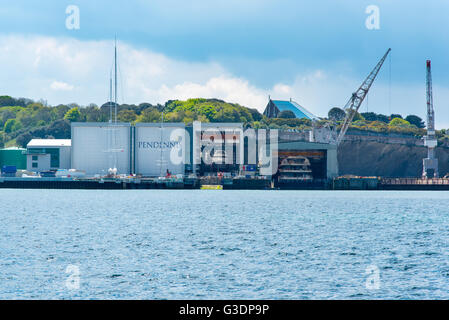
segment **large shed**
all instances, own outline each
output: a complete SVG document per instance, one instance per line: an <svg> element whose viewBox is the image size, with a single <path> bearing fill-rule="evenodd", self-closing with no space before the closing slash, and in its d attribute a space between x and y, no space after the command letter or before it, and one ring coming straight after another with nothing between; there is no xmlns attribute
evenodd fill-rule
<svg viewBox="0 0 449 320"><path fill-rule="evenodd" d="M27 145L27 171L41 172L50 170L65 169L71 169L71 139L32 139Z"/></svg>
<svg viewBox="0 0 449 320"><path fill-rule="evenodd" d="M22 148L12 147L8 148L6 148L0 149L0 168L4 166L14 166L18 169L26 169L27 164L26 153L26 149Z"/></svg>
<svg viewBox="0 0 449 320"><path fill-rule="evenodd" d="M305 108L296 102L290 99L289 101L279 100L272 100L270 99L267 105L263 114L269 118L277 118L280 112L285 111L292 111L296 118L300 119L305 118L311 120L318 119L318 117L313 114Z"/></svg>

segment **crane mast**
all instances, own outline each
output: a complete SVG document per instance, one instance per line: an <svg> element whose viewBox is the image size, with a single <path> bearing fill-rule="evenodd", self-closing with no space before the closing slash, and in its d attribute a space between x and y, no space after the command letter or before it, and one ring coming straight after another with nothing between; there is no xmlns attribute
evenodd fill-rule
<svg viewBox="0 0 449 320"><path fill-rule="evenodd" d="M423 159L423 177L426 178L430 176L433 177L439 177L438 168L438 161L435 157L435 148L437 145L437 140L435 134L435 124L433 102L432 84L431 67L431 61L427 59L426 64L426 83L427 117L427 136L424 137L424 143L428 148L428 154L427 158Z"/></svg>
<svg viewBox="0 0 449 320"><path fill-rule="evenodd" d="M378 73L391 49L390 47L387 51L356 92L354 92L344 108L346 115L343 124L339 133L336 140L337 145L341 142L353 119L359 108L364 100L366 96Z"/></svg>

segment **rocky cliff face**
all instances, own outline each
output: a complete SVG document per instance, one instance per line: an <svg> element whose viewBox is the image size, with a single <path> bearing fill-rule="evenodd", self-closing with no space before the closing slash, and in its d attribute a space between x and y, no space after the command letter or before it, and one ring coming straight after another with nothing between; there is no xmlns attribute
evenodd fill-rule
<svg viewBox="0 0 449 320"><path fill-rule="evenodd" d="M406 177L420 177L422 174L422 161L427 155L427 151L426 147L419 145L419 141L390 142L384 139L383 141L359 138L357 139L345 140L339 146L338 151L339 173L341 175L349 174L365 176ZM436 151L437 158L439 159L439 167L440 177L449 172L449 148L445 147L438 147Z"/></svg>

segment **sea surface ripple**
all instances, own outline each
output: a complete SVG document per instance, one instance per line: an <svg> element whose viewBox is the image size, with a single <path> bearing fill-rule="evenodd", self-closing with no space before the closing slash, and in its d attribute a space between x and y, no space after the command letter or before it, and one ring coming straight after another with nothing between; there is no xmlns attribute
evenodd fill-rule
<svg viewBox="0 0 449 320"><path fill-rule="evenodd" d="M20 190L0 189L0 299L449 299L449 192L315 191L233 191L179 190ZM374 276L378 287L372 287ZM369 274L373 267L377 274Z"/></svg>

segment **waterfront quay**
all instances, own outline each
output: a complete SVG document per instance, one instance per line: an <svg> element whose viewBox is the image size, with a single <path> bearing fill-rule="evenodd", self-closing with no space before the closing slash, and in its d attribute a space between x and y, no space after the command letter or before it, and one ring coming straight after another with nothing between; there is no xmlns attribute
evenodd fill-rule
<svg viewBox="0 0 449 320"><path fill-rule="evenodd" d="M112 190L135 189L211 189L207 186L216 186L221 188L211 188L221 190L342 190L449 190L449 179L445 178L431 179L403 178L359 177L339 177L327 180L297 182L293 184L279 184L267 178L253 178L235 177L231 178L203 177L163 178L137 178L133 177L121 178L72 178L44 177L34 178L0 177L0 188L23 189L108 189Z"/></svg>
<svg viewBox="0 0 449 320"><path fill-rule="evenodd" d="M199 189L205 185L217 185L221 186L225 189L271 189L271 180L265 179L224 178L220 179L209 178L205 177L201 178L192 178L188 177L180 178L62 178L48 177L30 178L8 177L0 177L0 188L40 189Z"/></svg>
<svg viewBox="0 0 449 320"><path fill-rule="evenodd" d="M379 177L342 176L344 177L338 177L333 180L331 189L336 190L424 190L422 191L431 190L449 190L449 178L401 178Z"/></svg>

